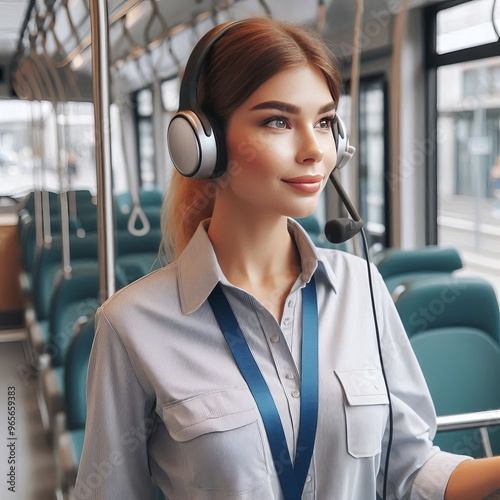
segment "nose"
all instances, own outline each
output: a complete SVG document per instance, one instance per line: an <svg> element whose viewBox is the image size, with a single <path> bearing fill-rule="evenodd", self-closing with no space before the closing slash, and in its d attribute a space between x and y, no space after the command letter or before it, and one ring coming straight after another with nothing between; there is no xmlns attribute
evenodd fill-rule
<svg viewBox="0 0 500 500"><path fill-rule="evenodd" d="M318 163L322 160L324 156L324 152L319 143L314 131L308 131L302 133L298 139L297 162L304 164Z"/></svg>

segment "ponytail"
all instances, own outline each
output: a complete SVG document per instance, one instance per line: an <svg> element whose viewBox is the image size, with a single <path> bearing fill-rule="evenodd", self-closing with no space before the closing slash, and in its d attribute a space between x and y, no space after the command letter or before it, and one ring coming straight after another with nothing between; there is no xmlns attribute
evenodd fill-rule
<svg viewBox="0 0 500 500"><path fill-rule="evenodd" d="M170 181L169 188L165 197L162 208L161 221L162 237L160 253L163 260L170 262L178 257L193 236L200 222L212 215L217 187L215 181L190 178L184 177L174 169Z"/></svg>

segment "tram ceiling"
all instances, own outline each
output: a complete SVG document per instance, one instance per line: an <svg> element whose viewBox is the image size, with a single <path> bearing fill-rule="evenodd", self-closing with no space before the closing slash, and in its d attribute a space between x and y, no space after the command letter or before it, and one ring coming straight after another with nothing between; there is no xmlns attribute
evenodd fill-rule
<svg viewBox="0 0 500 500"><path fill-rule="evenodd" d="M336 1L298 0L191 0L176 1L156 0L108 0L110 23L110 63L116 71L126 65L128 79L123 90L131 90L151 81L152 71L155 78L165 78L179 73L195 41L216 22L253 15L271 15L275 18L317 25L323 8L325 35L353 25L356 3L351 0ZM60 99L91 100L90 17L88 0L0 0L0 60L11 56L10 66L14 89L22 97L52 99L55 91ZM392 14L397 8L398 0L365 0L364 19L382 12ZM411 0L411 7L435 2L427 0ZM63 87L67 95L59 96L58 87ZM43 64L48 75L41 75ZM4 75L10 76L7 70Z"/></svg>

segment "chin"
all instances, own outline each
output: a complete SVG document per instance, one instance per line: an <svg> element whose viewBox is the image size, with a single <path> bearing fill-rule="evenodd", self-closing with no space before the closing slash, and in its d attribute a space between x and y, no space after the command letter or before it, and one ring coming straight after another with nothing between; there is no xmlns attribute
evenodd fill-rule
<svg viewBox="0 0 500 500"><path fill-rule="evenodd" d="M288 211L284 214L288 217L295 218L303 218L308 217L314 214L316 210L317 206L317 202L312 205L307 207L302 207L296 206L291 210Z"/></svg>

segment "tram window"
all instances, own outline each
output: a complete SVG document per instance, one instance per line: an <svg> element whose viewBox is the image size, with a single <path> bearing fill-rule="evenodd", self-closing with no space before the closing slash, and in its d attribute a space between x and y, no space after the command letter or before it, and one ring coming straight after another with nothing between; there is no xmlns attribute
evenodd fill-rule
<svg viewBox="0 0 500 500"><path fill-rule="evenodd" d="M32 189L33 183L33 169L31 136L30 132L31 116L30 104L24 101L8 100L0 102L0 195L21 196Z"/></svg>
<svg viewBox="0 0 500 500"><path fill-rule="evenodd" d="M500 153L500 107L497 102L500 95L499 83L494 80L500 71L500 57L467 62L438 68L437 74L438 96L438 129L439 137L438 160L439 241L443 243L458 244L463 246L491 252L492 250L487 237L481 235L480 226L497 225L500 218L500 201L495 183L495 165Z"/></svg>
<svg viewBox="0 0 500 500"><path fill-rule="evenodd" d="M179 87L180 83L179 78L175 77L162 82L161 87L162 97L164 110L168 113L172 113L177 111L179 102Z"/></svg>
<svg viewBox="0 0 500 500"><path fill-rule="evenodd" d="M492 15L494 0L474 0L442 10L437 14L437 27L436 48L437 54L443 54L454 51L471 47L479 46L488 43L495 42L498 38L493 24ZM500 9L495 10L494 18L497 25L500 23Z"/></svg>
<svg viewBox="0 0 500 500"><path fill-rule="evenodd" d="M493 28L492 17L496 19L497 27L500 20L500 9L493 10L493 1L475 0L450 7L436 7L436 11L431 7L429 20L433 30L426 39L435 41L435 47L429 46L427 55L430 87L430 124L436 123L432 145L436 145L436 155L429 154L429 200L436 200L436 206L430 209L428 223L429 242L453 246L460 250L466 272L483 275L493 282L500 297L499 233L500 211L500 59L498 55L500 47L500 38ZM460 36L464 43L455 43ZM433 27L433 14L436 22Z"/></svg>
<svg viewBox="0 0 500 500"><path fill-rule="evenodd" d="M69 189L87 189L92 192L96 192L96 181L95 148L94 109L92 103L84 102L69 102L65 104L64 114L58 117L59 125L65 127L61 137L63 140L63 144L58 144L61 151L63 166L63 173L65 173Z"/></svg>
<svg viewBox="0 0 500 500"><path fill-rule="evenodd" d="M136 117L138 152L138 159L140 184L143 189L150 189L154 188L156 183L154 165L154 153L153 130L152 116L153 110L153 97L151 88L145 88L135 93L136 111Z"/></svg>
<svg viewBox="0 0 500 500"><path fill-rule="evenodd" d="M36 187L58 191L62 180L68 189L84 189L95 190L95 165L93 107L91 103L65 103L63 114L60 107L57 121L53 106L47 102L31 102L15 100L1 100L0 108L0 194L20 197ZM57 170L58 154L62 171L61 178ZM59 151L57 151L57 130L59 126Z"/></svg>
<svg viewBox="0 0 500 500"><path fill-rule="evenodd" d="M359 211L361 216L366 223L367 240L370 246L377 243L387 246L388 242L388 226L389 222L388 205L390 201L387 186L385 181L388 167L386 159L386 85L384 76L380 75L361 77L359 87L358 128L358 144L356 144L358 158L359 180L358 189ZM349 94L341 97L338 111L346 124L348 131L350 127L350 99Z"/></svg>

